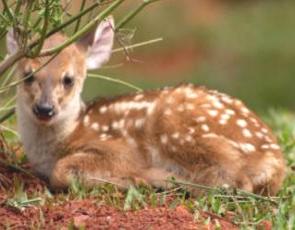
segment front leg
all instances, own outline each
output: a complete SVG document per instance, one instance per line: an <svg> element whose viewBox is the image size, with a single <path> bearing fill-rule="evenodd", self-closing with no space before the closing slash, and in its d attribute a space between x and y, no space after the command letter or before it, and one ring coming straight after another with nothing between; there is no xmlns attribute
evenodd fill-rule
<svg viewBox="0 0 295 230"><path fill-rule="evenodd" d="M122 168L115 168L116 163L103 155L92 153L79 152L64 157L58 160L54 168L50 177L50 185L53 189L58 190L65 189L72 183L73 179L78 179L81 183L87 187L93 187L93 186L105 183L111 183L117 185L119 188L124 189L128 188L133 182L131 177L132 173L128 170L122 170Z"/></svg>

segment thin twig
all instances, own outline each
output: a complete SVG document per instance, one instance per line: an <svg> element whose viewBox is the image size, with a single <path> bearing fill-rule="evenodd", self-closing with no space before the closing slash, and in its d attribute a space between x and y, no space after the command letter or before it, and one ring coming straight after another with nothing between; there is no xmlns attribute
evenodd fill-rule
<svg viewBox="0 0 295 230"><path fill-rule="evenodd" d="M119 84L124 85L128 87L136 90L137 91L143 91L142 89L130 83L123 81L122 80L109 77L97 74L87 73L88 77L90 77L100 79L106 80L112 82L118 83Z"/></svg>
<svg viewBox="0 0 295 230"><path fill-rule="evenodd" d="M94 19L83 27L83 28L73 35L68 39L60 45L51 49L46 50L42 51L40 55L38 56L46 56L51 55L55 53L60 51L71 44L76 41L92 29L96 24L107 16L121 4L126 0L117 0L108 7L102 12Z"/></svg>
<svg viewBox="0 0 295 230"><path fill-rule="evenodd" d="M163 38L155 38L157 39L153 39L148 41L142 42L127 46L120 48L119 48L112 50L112 54L113 53L121 52L122 51L131 49L147 45L162 41L163 41Z"/></svg>
<svg viewBox="0 0 295 230"><path fill-rule="evenodd" d="M42 29L41 34L38 45L37 46L35 51L33 52L32 57L34 57L38 56L43 46L45 40L48 27L49 23L49 1L47 0L45 2L45 4L44 21Z"/></svg>
<svg viewBox="0 0 295 230"><path fill-rule="evenodd" d="M158 0L144 0L140 5L124 17L122 20L117 23L116 28L115 30L117 31L121 28L123 27L132 19L148 5L157 1L160 1Z"/></svg>
<svg viewBox="0 0 295 230"><path fill-rule="evenodd" d="M14 114L15 110L14 108L12 109L6 113L1 117L0 118L0 124L7 120L9 118Z"/></svg>
<svg viewBox="0 0 295 230"><path fill-rule="evenodd" d="M80 24L82 17L81 17L77 19L76 25L74 30L74 34L75 33L79 30ZM84 10L86 2L86 0L82 0L82 2L80 8L80 12Z"/></svg>

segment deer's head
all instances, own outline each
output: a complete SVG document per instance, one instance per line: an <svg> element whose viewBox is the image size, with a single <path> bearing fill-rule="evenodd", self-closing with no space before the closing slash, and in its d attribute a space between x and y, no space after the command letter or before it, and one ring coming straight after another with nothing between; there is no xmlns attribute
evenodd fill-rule
<svg viewBox="0 0 295 230"><path fill-rule="evenodd" d="M98 68L110 58L114 38L113 19L109 18L101 22L96 29L85 36L74 44L67 47L55 56L50 56L38 57L33 59L27 58L23 58L17 65L17 75L25 80L18 86L18 99L22 107L32 118L36 122L46 125L51 125L61 119L65 119L73 109L75 107L80 106L80 95L86 75L87 69L94 69ZM43 50L55 47L66 41L67 37L61 33L57 33L48 38L44 43ZM16 52L18 48L14 34L11 30L7 36L7 48L9 53L12 54Z"/></svg>

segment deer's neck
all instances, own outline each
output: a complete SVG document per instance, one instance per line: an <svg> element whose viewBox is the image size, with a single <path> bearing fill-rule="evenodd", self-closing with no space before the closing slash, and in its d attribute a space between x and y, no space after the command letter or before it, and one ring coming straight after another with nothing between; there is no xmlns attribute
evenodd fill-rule
<svg viewBox="0 0 295 230"><path fill-rule="evenodd" d="M66 138L73 132L76 127L78 123L78 118L80 114L84 108L84 105L80 97L75 101L62 111L63 113L53 125L48 126L37 123L28 110L20 97L19 97L17 101L17 108L16 108L18 128L24 148L25 153L27 156L30 162L37 171L39 173L47 177L51 172L53 166L57 159L60 152L60 148Z"/></svg>

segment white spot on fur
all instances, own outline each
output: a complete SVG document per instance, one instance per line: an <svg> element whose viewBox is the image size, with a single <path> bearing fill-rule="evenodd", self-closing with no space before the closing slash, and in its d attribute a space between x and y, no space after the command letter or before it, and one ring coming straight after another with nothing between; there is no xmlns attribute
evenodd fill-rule
<svg viewBox="0 0 295 230"><path fill-rule="evenodd" d="M109 130L109 126L105 125L104 125L101 127L102 131L107 132Z"/></svg>
<svg viewBox="0 0 295 230"><path fill-rule="evenodd" d="M242 104L242 102L240 100L236 99L235 98L234 103L236 106L241 106Z"/></svg>
<svg viewBox="0 0 295 230"><path fill-rule="evenodd" d="M241 110L241 112L245 114L249 114L250 112L250 110L245 107L242 107Z"/></svg>
<svg viewBox="0 0 295 230"><path fill-rule="evenodd" d="M117 121L113 121L112 124L112 128L115 130L119 128L119 123Z"/></svg>
<svg viewBox="0 0 295 230"><path fill-rule="evenodd" d="M261 131L266 134L268 133L268 129L264 128L262 128Z"/></svg>
<svg viewBox="0 0 295 230"><path fill-rule="evenodd" d="M228 120L232 117L228 114L225 113L223 114L219 117L223 120Z"/></svg>
<svg viewBox="0 0 295 230"><path fill-rule="evenodd" d="M255 132L255 135L260 139L262 139L264 136L265 135L260 132Z"/></svg>
<svg viewBox="0 0 295 230"><path fill-rule="evenodd" d="M235 111L230 109L225 109L225 113L229 115L235 115Z"/></svg>
<svg viewBox="0 0 295 230"><path fill-rule="evenodd" d="M240 147L243 152L246 153L250 153L256 151L256 150L255 146L249 143L240 143Z"/></svg>
<svg viewBox="0 0 295 230"><path fill-rule="evenodd" d="M168 136L165 134L163 134L160 136L160 140L162 144L167 144L168 140Z"/></svg>
<svg viewBox="0 0 295 230"><path fill-rule="evenodd" d="M185 105L185 108L188 110L194 110L195 108L193 104L189 103Z"/></svg>
<svg viewBox="0 0 295 230"><path fill-rule="evenodd" d="M206 117L205 116L202 116L195 118L195 121L199 123L205 122L206 121Z"/></svg>
<svg viewBox="0 0 295 230"><path fill-rule="evenodd" d="M268 149L279 150L280 148L280 146L276 144L265 144L260 146L262 147L260 148L264 149Z"/></svg>
<svg viewBox="0 0 295 230"><path fill-rule="evenodd" d="M226 113L223 114L219 117L222 119L219 120L219 124L223 125L227 124L228 120L232 117L228 114Z"/></svg>
<svg viewBox="0 0 295 230"><path fill-rule="evenodd" d="M148 106L147 114L150 115L154 112L156 105L155 103L151 103L149 107Z"/></svg>
<svg viewBox="0 0 295 230"><path fill-rule="evenodd" d="M253 136L249 129L243 129L242 132L243 136L247 138L249 138L253 137Z"/></svg>
<svg viewBox="0 0 295 230"><path fill-rule="evenodd" d="M180 136L179 132L174 132L176 133L173 133L171 137L174 139L178 139Z"/></svg>
<svg viewBox="0 0 295 230"><path fill-rule="evenodd" d="M186 95L187 98L190 99L195 99L199 96L197 95L199 94L192 92L191 93Z"/></svg>
<svg viewBox="0 0 295 230"><path fill-rule="evenodd" d="M224 108L224 105L218 100L216 100L212 102L212 104L215 108L220 109Z"/></svg>
<svg viewBox="0 0 295 230"><path fill-rule="evenodd" d="M126 112L124 111L133 110L131 109L135 110L150 109L154 106L154 102L143 101L139 102L135 101L128 101L124 102L118 102L114 104L114 108L117 113Z"/></svg>
<svg viewBox="0 0 295 230"><path fill-rule="evenodd" d="M250 119L252 123L253 121L254 126L255 125L259 124L257 120L255 118L251 117Z"/></svg>
<svg viewBox="0 0 295 230"><path fill-rule="evenodd" d="M268 136L264 136L264 138L267 142L272 143L274 141Z"/></svg>
<svg viewBox="0 0 295 230"><path fill-rule="evenodd" d="M212 117L216 117L218 115L218 111L216 110L209 110L207 111L210 116Z"/></svg>
<svg viewBox="0 0 295 230"><path fill-rule="evenodd" d="M106 112L108 108L106 106L102 106L101 108L100 106L99 112L102 114L106 113Z"/></svg>
<svg viewBox="0 0 295 230"><path fill-rule="evenodd" d="M109 139L111 137L109 135L105 134L101 134L99 137L101 141L105 141Z"/></svg>
<svg viewBox="0 0 295 230"><path fill-rule="evenodd" d="M124 119L120 119L118 123L119 123L119 128L123 129L125 125L125 120Z"/></svg>
<svg viewBox="0 0 295 230"><path fill-rule="evenodd" d="M231 97L226 96L222 96L221 99L222 101L228 104L232 104L233 103L233 99L229 98Z"/></svg>
<svg viewBox="0 0 295 230"><path fill-rule="evenodd" d="M276 144L270 144L270 148L271 148L275 150L279 150L280 148L280 146Z"/></svg>
<svg viewBox="0 0 295 230"><path fill-rule="evenodd" d="M224 119L220 119L222 120L219 120L219 124L222 125L226 125L228 121L229 120Z"/></svg>
<svg viewBox="0 0 295 230"><path fill-rule="evenodd" d="M186 135L185 140L185 141L190 142L194 141L193 140L192 136L188 135Z"/></svg>
<svg viewBox="0 0 295 230"><path fill-rule="evenodd" d="M90 119L88 115L86 115L83 120L83 122L84 126L88 126L89 124Z"/></svg>
<svg viewBox="0 0 295 230"><path fill-rule="evenodd" d="M169 116L169 115L173 114L172 113L171 109L167 108L169 109L165 109L164 114L165 115Z"/></svg>
<svg viewBox="0 0 295 230"><path fill-rule="evenodd" d="M213 133L209 133L207 134L203 134L202 137L205 138L218 138L219 136L217 134Z"/></svg>
<svg viewBox="0 0 295 230"><path fill-rule="evenodd" d="M143 118L139 119L136 119L135 122L135 127L139 129L140 128L142 128L143 124L144 126L145 119Z"/></svg>
<svg viewBox="0 0 295 230"><path fill-rule="evenodd" d="M139 94L135 96L134 99L136 101L138 101L144 98L144 95L143 94Z"/></svg>
<svg viewBox="0 0 295 230"><path fill-rule="evenodd" d="M209 126L207 124L203 124L202 126L201 124L201 129L205 132L209 132L210 130Z"/></svg>
<svg viewBox="0 0 295 230"><path fill-rule="evenodd" d="M92 124L91 127L93 130L98 131L99 129L99 124L96 122Z"/></svg>
<svg viewBox="0 0 295 230"><path fill-rule="evenodd" d="M238 119L236 123L237 123L237 125L243 128L247 126L248 125L246 121L242 119Z"/></svg>
<svg viewBox="0 0 295 230"><path fill-rule="evenodd" d="M189 134L194 134L195 133L195 129L191 127L189 127L188 130L189 130Z"/></svg>

